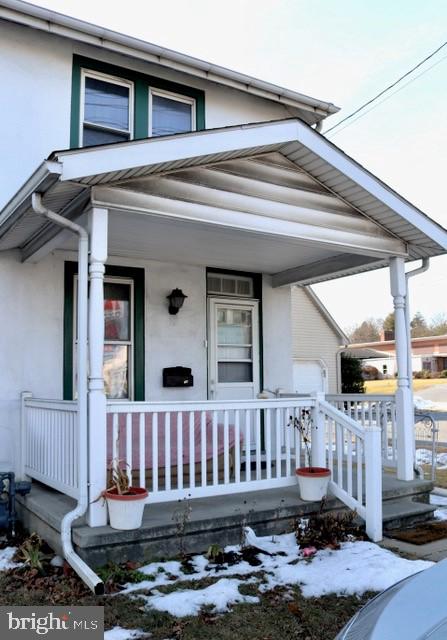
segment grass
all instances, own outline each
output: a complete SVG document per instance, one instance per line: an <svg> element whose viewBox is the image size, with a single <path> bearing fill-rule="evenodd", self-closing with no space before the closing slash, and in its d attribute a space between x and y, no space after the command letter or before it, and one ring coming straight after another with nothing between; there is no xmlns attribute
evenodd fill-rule
<svg viewBox="0 0 447 640"><path fill-rule="evenodd" d="M205 609L198 617L175 618L167 614L144 608L144 600L119 595L98 597L87 591L74 575L69 578L59 576L49 590L47 581L40 586L38 577L32 585L19 579L16 572L0 573L0 606L23 605L46 605L56 603L60 605L104 605L105 630L117 626L132 629L140 629L151 634L151 640L235 640L286 640L326 640L333 637L362 605L366 603L374 594L370 593L363 596L328 596L305 599L298 588L278 588L265 594L257 593L261 603L235 605L229 613L215 614ZM255 585L248 585L253 596Z"/></svg>
<svg viewBox="0 0 447 640"><path fill-rule="evenodd" d="M397 383L396 379L386 379L382 380L365 381L365 389L367 394L390 394L395 393L397 387ZM435 378L431 379L413 379L413 388L415 392L420 391L439 384L447 384L447 378Z"/></svg>

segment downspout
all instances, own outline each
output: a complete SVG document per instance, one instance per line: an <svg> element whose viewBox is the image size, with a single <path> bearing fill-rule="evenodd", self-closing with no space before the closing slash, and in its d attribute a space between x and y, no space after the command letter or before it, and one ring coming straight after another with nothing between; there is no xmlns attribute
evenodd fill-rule
<svg viewBox="0 0 447 640"><path fill-rule="evenodd" d="M410 323L409 298L409 282L410 278L425 272L429 269L430 263L430 259L426 257L422 259L422 265L414 270L405 273L406 283L406 290L405 311L406 319L407 341L407 366L409 382L412 398L413 396L413 385L412 362L411 326ZM415 463L414 468L418 476L424 478L424 473L422 467L418 466ZM414 449L416 448L416 444L414 441Z"/></svg>
<svg viewBox="0 0 447 640"><path fill-rule="evenodd" d="M78 339L77 352L77 364L78 368L77 385L78 420L78 445L79 449L78 478L79 493L76 508L64 516L61 525L61 538L64 557L80 577L96 595L104 594L104 585L102 581L74 550L72 542L72 533L71 528L74 521L85 514L88 507L88 486L87 463L88 448L87 417L87 358L88 294L88 235L86 230L81 226L46 208L42 203L42 195L38 193L32 193L32 207L34 212L45 217L56 224L77 234L79 238L78 247L78 283L77 306Z"/></svg>

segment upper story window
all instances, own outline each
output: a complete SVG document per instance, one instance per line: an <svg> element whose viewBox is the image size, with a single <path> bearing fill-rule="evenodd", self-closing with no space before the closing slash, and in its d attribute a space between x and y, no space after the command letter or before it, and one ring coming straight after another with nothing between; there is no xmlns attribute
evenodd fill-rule
<svg viewBox="0 0 447 640"><path fill-rule="evenodd" d="M115 66L104 62L73 55L72 93L70 147L75 148L108 143L123 142L135 139L176 134L205 129L205 94L202 90L173 82L164 78L149 76L133 70Z"/></svg>
<svg viewBox="0 0 447 640"><path fill-rule="evenodd" d="M190 132L196 129L195 104L195 99L173 93L150 88L149 93L149 136L159 136L180 133Z"/></svg>
<svg viewBox="0 0 447 640"><path fill-rule="evenodd" d="M106 143L125 141L133 138L133 110L134 98L133 83L123 79L94 72L82 70L81 121L80 141L82 146L88 146Z"/></svg>

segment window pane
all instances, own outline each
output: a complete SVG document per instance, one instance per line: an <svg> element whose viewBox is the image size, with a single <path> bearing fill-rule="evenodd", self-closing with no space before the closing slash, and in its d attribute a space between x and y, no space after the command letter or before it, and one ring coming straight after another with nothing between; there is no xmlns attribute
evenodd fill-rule
<svg viewBox="0 0 447 640"><path fill-rule="evenodd" d="M119 85L95 78L85 77L85 95L84 120L90 122L117 129L128 130L129 126L129 87Z"/></svg>
<svg viewBox="0 0 447 640"><path fill-rule="evenodd" d="M252 374L252 364L248 363L230 362L232 363L220 362L218 364L218 379L219 383L244 382L252 382L253 379Z"/></svg>
<svg viewBox="0 0 447 640"><path fill-rule="evenodd" d="M104 363L103 370L105 390L106 396L111 399L121 399L128 398L128 347L120 345L104 345Z"/></svg>
<svg viewBox="0 0 447 640"><path fill-rule="evenodd" d="M189 104L157 95L152 95L152 135L156 136L187 132L192 131L192 106Z"/></svg>
<svg viewBox="0 0 447 640"><path fill-rule="evenodd" d="M105 326L105 340L130 340L130 285L117 283L106 283L104 285L104 304Z"/></svg>
<svg viewBox="0 0 447 640"><path fill-rule="evenodd" d="M117 133L95 129L84 125L83 130L83 141L82 143L84 147L116 142L121 142L129 140L129 134L125 134Z"/></svg>
<svg viewBox="0 0 447 640"><path fill-rule="evenodd" d="M237 346L226 347L218 346L218 356L219 360L250 360L252 356L251 355L251 347L235 347Z"/></svg>
<svg viewBox="0 0 447 640"><path fill-rule="evenodd" d="M221 309L218 312L217 325L218 323L218 344L231 344L235 345L242 344L251 344L252 340L252 312L249 310Z"/></svg>

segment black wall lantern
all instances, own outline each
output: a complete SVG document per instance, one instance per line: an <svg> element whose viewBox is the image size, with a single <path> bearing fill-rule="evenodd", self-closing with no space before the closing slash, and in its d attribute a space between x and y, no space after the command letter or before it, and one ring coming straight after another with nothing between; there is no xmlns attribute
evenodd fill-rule
<svg viewBox="0 0 447 640"><path fill-rule="evenodd" d="M181 289L176 288L166 297L169 301L169 305L168 310L171 315L176 315L181 307L183 306L184 300L188 297L183 293Z"/></svg>

